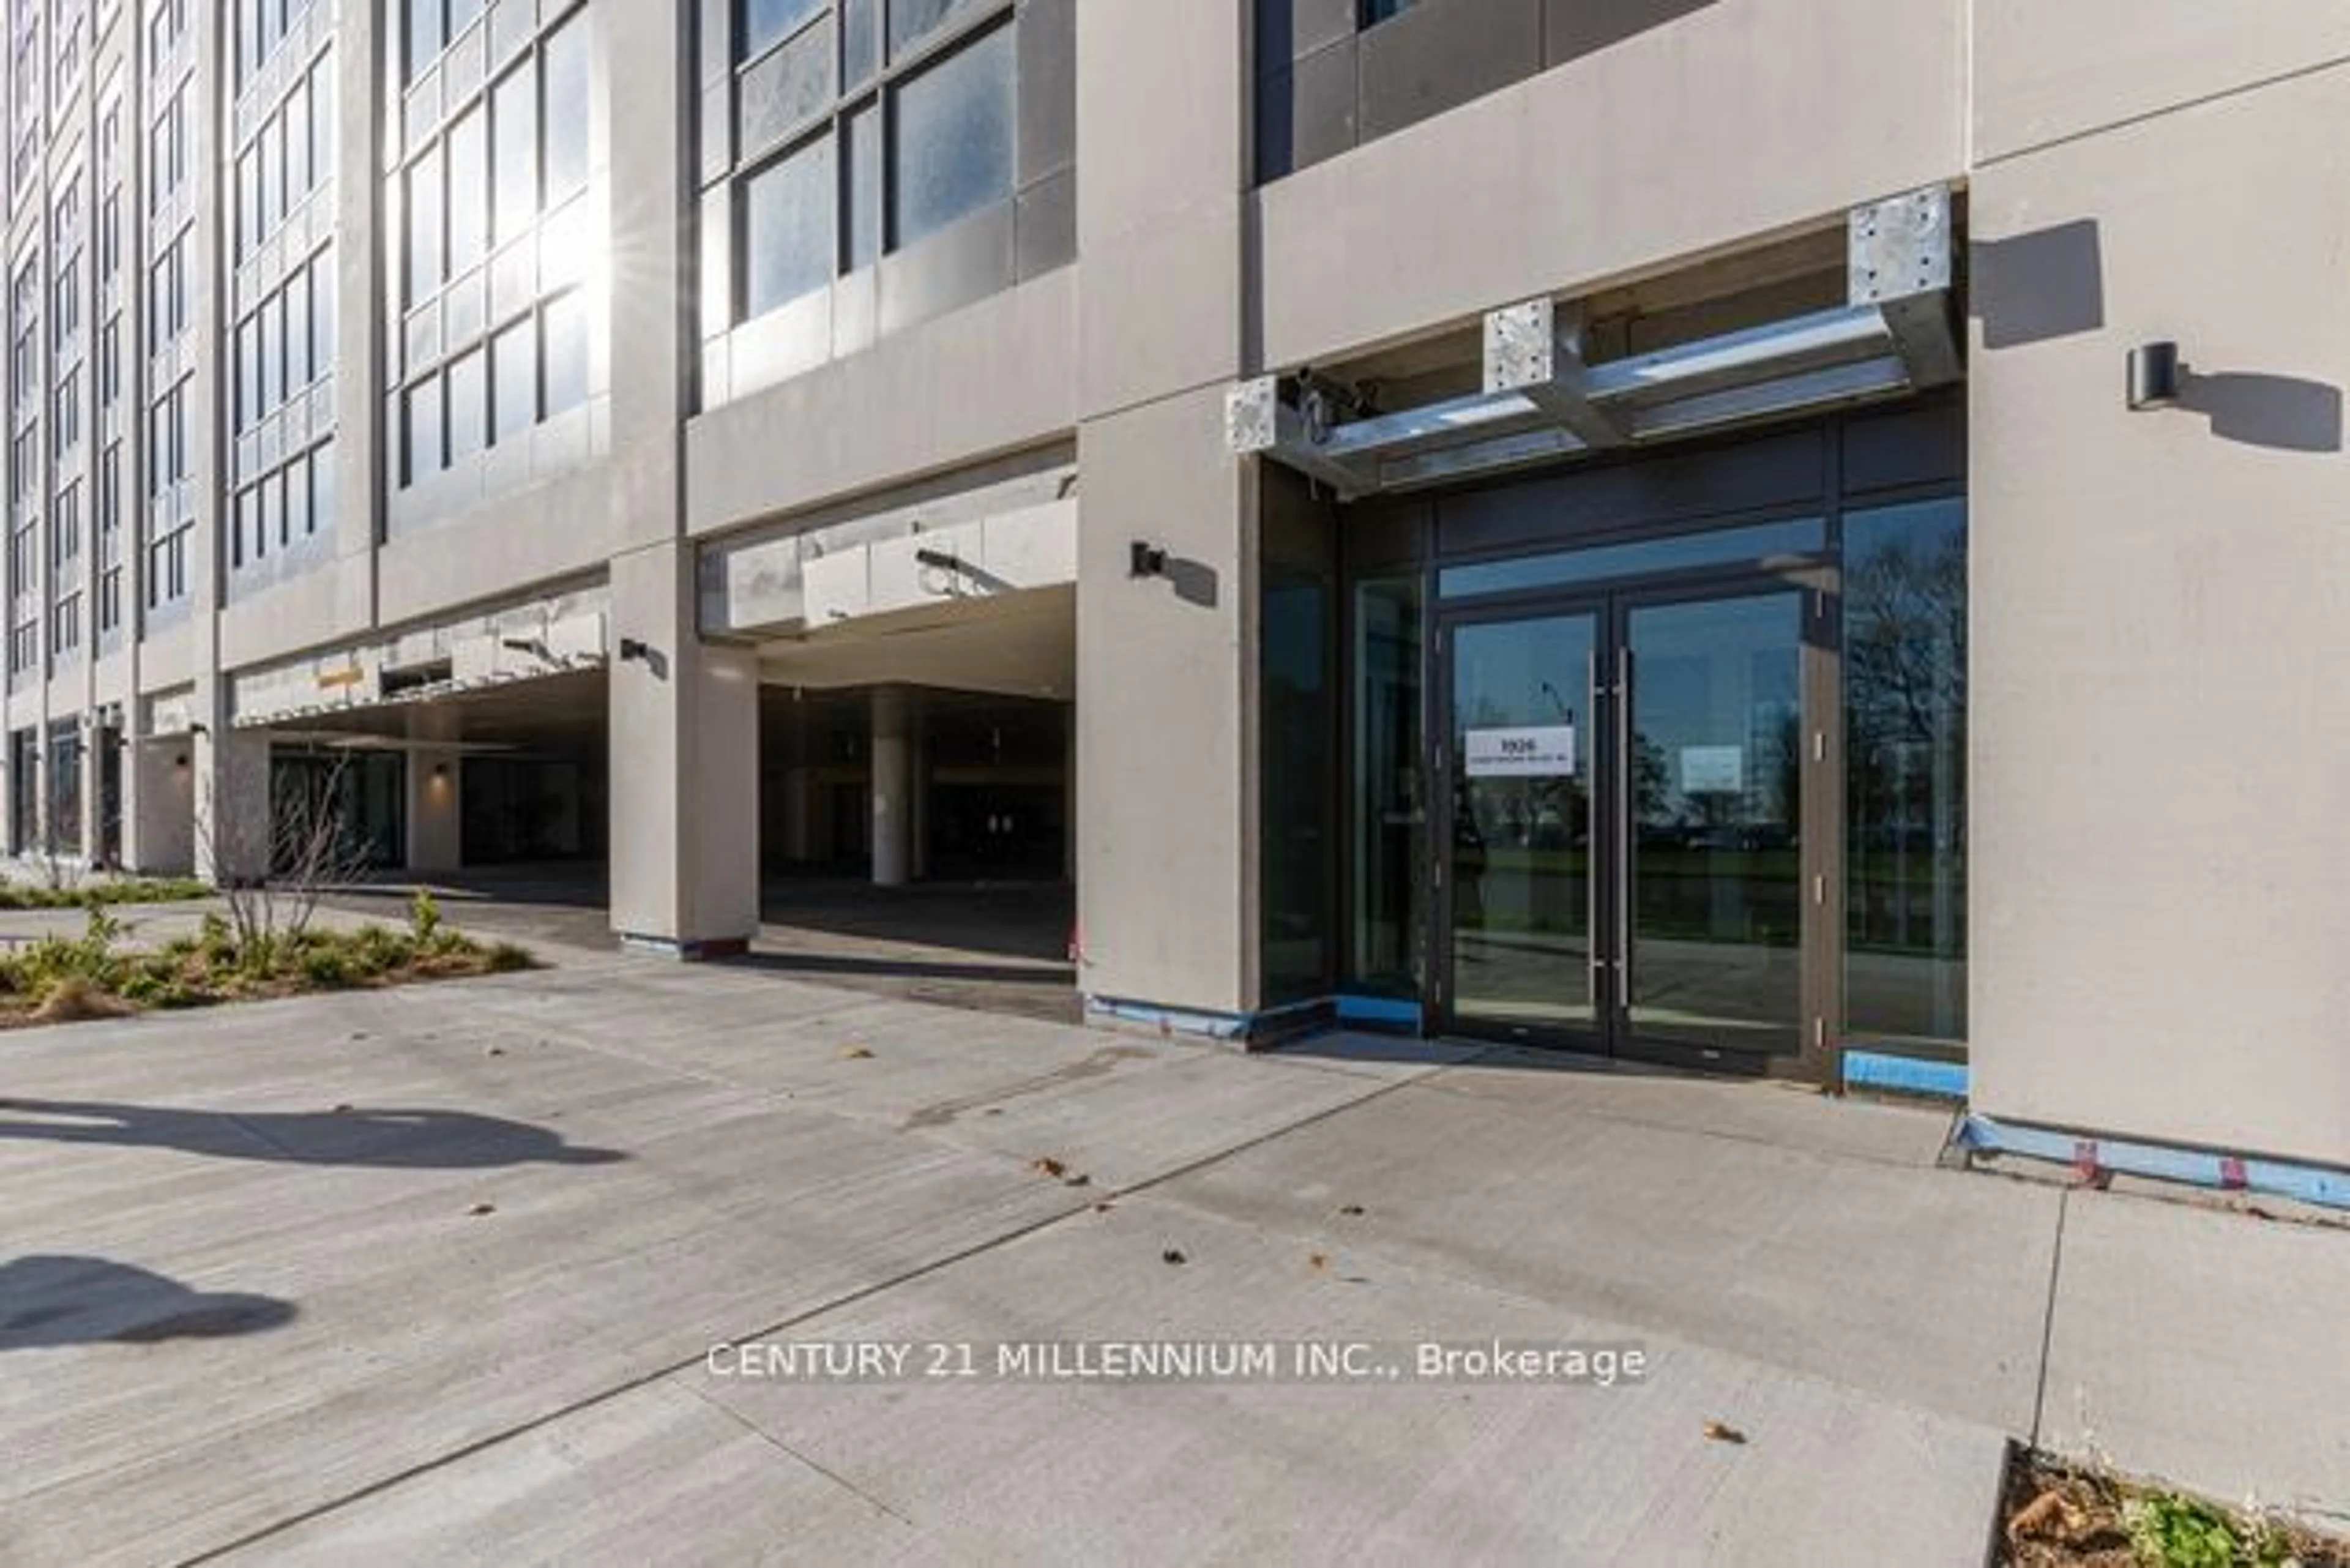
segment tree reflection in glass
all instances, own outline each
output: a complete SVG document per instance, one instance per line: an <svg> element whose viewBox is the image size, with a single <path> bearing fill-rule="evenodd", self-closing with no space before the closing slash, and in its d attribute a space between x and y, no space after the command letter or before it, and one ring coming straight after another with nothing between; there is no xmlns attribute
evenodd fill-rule
<svg viewBox="0 0 2350 1568"><path fill-rule="evenodd" d="M1847 902L1846 1016L1848 1033L1950 1041L1965 1034L1966 856L1967 543L1964 502L1953 498L1856 512L1844 524L1844 681L1846 732Z"/></svg>

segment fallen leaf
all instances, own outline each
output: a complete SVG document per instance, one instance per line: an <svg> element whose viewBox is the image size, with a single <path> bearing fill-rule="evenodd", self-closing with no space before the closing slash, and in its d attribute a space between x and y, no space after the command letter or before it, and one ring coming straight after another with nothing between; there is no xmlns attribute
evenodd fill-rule
<svg viewBox="0 0 2350 1568"><path fill-rule="evenodd" d="M1340 1208L1337 1212L1344 1217L1362 1217L1367 1212L1363 1206L1354 1203L1349 1203Z"/></svg>
<svg viewBox="0 0 2350 1568"><path fill-rule="evenodd" d="M1070 1175L1065 1179L1065 1185L1074 1188L1082 1188L1090 1186L1092 1180L1088 1175L1081 1172Z"/></svg>
<svg viewBox="0 0 2350 1568"><path fill-rule="evenodd" d="M1040 1157L1031 1162L1030 1168L1035 1174L1056 1179L1062 1179L1067 1175L1067 1168L1065 1162L1054 1157Z"/></svg>
<svg viewBox="0 0 2350 1568"><path fill-rule="evenodd" d="M1721 1421L1708 1420L1702 1428L1702 1435L1707 1440L1734 1445L1744 1445L1747 1441L1746 1435L1742 1431Z"/></svg>
<svg viewBox="0 0 2350 1568"><path fill-rule="evenodd" d="M860 1044L851 1044L842 1048L839 1053L840 1058L846 1060L870 1059L874 1054L869 1049Z"/></svg>
<svg viewBox="0 0 2350 1568"><path fill-rule="evenodd" d="M498 1057L505 1054L504 1049L501 1046L492 1045L486 1049L485 1055L493 1057Z"/></svg>
<svg viewBox="0 0 2350 1568"><path fill-rule="evenodd" d="M1112 1200L1106 1199L1096 1202L1093 1206L1093 1210L1097 1213L1106 1213L1111 1211L1116 1206Z"/></svg>
<svg viewBox="0 0 2350 1568"><path fill-rule="evenodd" d="M1180 1249L1169 1248L1161 1251L1162 1262L1170 1265L1180 1265L1188 1262L1186 1255Z"/></svg>
<svg viewBox="0 0 2350 1568"><path fill-rule="evenodd" d="M1309 1256L1309 1267L1315 1272L1326 1272L1330 1264L1330 1259L1325 1253L1315 1252Z"/></svg>
<svg viewBox="0 0 2350 1568"><path fill-rule="evenodd" d="M494 1204L487 1202L476 1202L467 1211L469 1217L484 1217L493 1214L496 1211Z"/></svg>
<svg viewBox="0 0 2350 1568"><path fill-rule="evenodd" d="M339 1103L333 1106L331 1114L339 1116L352 1114L353 1106L347 1103Z"/></svg>
<svg viewBox="0 0 2350 1568"><path fill-rule="evenodd" d="M2006 1532L2013 1539L2037 1534L2053 1522L2061 1522L2068 1511L2064 1495L2058 1490L2052 1488L2043 1491L2009 1521Z"/></svg>

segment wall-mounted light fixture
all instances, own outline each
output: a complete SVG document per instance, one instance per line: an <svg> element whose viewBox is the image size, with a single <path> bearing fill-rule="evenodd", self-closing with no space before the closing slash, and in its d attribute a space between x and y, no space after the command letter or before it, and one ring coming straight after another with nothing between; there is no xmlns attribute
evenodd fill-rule
<svg viewBox="0 0 2350 1568"><path fill-rule="evenodd" d="M188 754L183 752L176 755L174 759L174 765L176 769L183 771L188 768L190 761Z"/></svg>
<svg viewBox="0 0 2350 1568"><path fill-rule="evenodd" d="M437 781L445 782L449 775L449 767L446 762L436 762L432 766L432 777Z"/></svg>
<svg viewBox="0 0 2350 1568"><path fill-rule="evenodd" d="M208 725L202 722L193 722L189 726L189 730L192 734L209 737L210 732Z"/></svg>
<svg viewBox="0 0 2350 1568"><path fill-rule="evenodd" d="M2176 407L2180 396L2180 365L2177 343L2170 341L2152 341L2131 348L2127 357L2126 406L2134 412Z"/></svg>
<svg viewBox="0 0 2350 1568"><path fill-rule="evenodd" d="M1130 545L1129 576L1135 578L1163 576L1167 574L1169 557L1167 549L1142 540L1134 540Z"/></svg>
<svg viewBox="0 0 2350 1568"><path fill-rule="evenodd" d="M618 654L621 661L641 660L650 661L652 651L647 643L638 639L624 637L619 640Z"/></svg>

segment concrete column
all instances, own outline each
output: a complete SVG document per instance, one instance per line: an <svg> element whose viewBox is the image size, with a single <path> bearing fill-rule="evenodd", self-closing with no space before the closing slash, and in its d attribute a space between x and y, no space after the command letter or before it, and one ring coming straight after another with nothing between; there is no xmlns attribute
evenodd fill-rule
<svg viewBox="0 0 2350 1568"><path fill-rule="evenodd" d="M193 736L181 734L138 742L130 747L125 758L124 861L126 867L148 875L180 875L191 873L195 867Z"/></svg>
<svg viewBox="0 0 2350 1568"><path fill-rule="evenodd" d="M1097 996L1226 1013L1249 1011L1256 1001L1254 725L1255 474L1226 451L1223 393L1248 369L1245 193L1250 191L1248 8L1239 0L1191 0L1169 6L1087 5L1077 7L1078 230L1087 278L1080 303L1077 691L1118 694L1078 711L1077 861L1086 992ZM1141 539L1168 551L1166 576L1130 577L1129 544Z"/></svg>
<svg viewBox="0 0 2350 1568"><path fill-rule="evenodd" d="M741 950L756 932L759 910L758 795L759 768L757 661L754 650L704 644L694 630L692 551L681 541L618 556L612 564L613 649L610 680L611 924L623 941L689 959ZM621 640L642 652L620 659Z"/></svg>
<svg viewBox="0 0 2350 1568"><path fill-rule="evenodd" d="M81 839L83 865L97 867L104 863L106 809L100 794L102 756L113 747L113 735L108 731L94 725L85 728L80 763Z"/></svg>
<svg viewBox="0 0 2350 1568"><path fill-rule="evenodd" d="M139 813L148 787L141 770L142 753L147 748L134 739L128 716L118 736L118 789L116 838L119 866L126 871L139 868Z"/></svg>
<svg viewBox="0 0 2350 1568"><path fill-rule="evenodd" d="M413 874L454 871L462 865L462 762L457 753L442 749L411 751L407 759L405 792L406 841L406 868Z"/></svg>
<svg viewBox="0 0 2350 1568"><path fill-rule="evenodd" d="M903 687L879 687L871 693L871 879L877 887L899 887L909 881L911 868L913 766L909 701Z"/></svg>
<svg viewBox="0 0 2350 1568"><path fill-rule="evenodd" d="M192 735L194 867L198 877L217 886L256 881L268 875L272 814L269 748L265 735L231 730L225 721L225 701L199 703L212 711L205 733Z"/></svg>

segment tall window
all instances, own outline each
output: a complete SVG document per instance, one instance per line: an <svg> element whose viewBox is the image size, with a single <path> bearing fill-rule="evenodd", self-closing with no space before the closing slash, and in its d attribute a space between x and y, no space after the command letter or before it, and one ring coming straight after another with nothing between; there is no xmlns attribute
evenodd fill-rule
<svg viewBox="0 0 2350 1568"><path fill-rule="evenodd" d="M27 728L9 732L10 849L19 855L33 853L38 848L38 825L40 754L37 731Z"/></svg>
<svg viewBox="0 0 2350 1568"><path fill-rule="evenodd" d="M1846 739L1846 1032L1858 1035L1960 1042L1966 1034L1966 871L1967 535L1964 501L1952 498L1854 512L1844 522L1844 678Z"/></svg>
<svg viewBox="0 0 2350 1568"><path fill-rule="evenodd" d="M567 254L551 266L534 260L541 230L575 213L590 180L590 14L587 7L546 6L552 24L527 50L469 97L444 105L439 130L411 148L395 186L403 215L401 296L416 329L402 339L419 351L406 364L392 408L399 433L398 482L413 486L496 445L522 440L533 427L588 400L593 359L590 302L566 274ZM480 12L455 0L424 1L410 8L411 39L454 36ZM517 270L541 286L537 297L504 286ZM485 274L502 280L495 292L483 286Z"/></svg>
<svg viewBox="0 0 2350 1568"><path fill-rule="evenodd" d="M47 834L44 849L52 854L78 854L82 844L82 780L83 740L79 728L69 722L51 731L49 766L47 772L48 796Z"/></svg>
<svg viewBox="0 0 2350 1568"><path fill-rule="evenodd" d="M754 319L1010 197L1017 182L1017 37L1009 7L976 0L892 0L888 5L814 0L743 0L736 36L742 140L750 159L735 192L736 320Z"/></svg>

